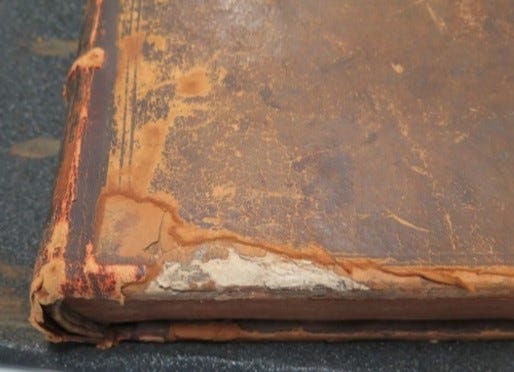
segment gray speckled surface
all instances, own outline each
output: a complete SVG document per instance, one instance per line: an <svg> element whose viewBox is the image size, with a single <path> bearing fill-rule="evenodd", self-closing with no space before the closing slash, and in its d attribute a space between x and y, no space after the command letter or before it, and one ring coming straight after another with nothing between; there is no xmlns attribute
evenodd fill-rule
<svg viewBox="0 0 514 372"><path fill-rule="evenodd" d="M28 272L34 260L48 211L58 157L36 160L17 158L9 154L9 148L14 143L38 136L60 137L63 133L65 109L60 93L64 77L73 57L44 57L33 53L28 46L35 37L65 39L78 38L83 11L82 1L74 0L0 0L0 212L0 263L26 269L26 276L14 278L1 278L8 293L26 299L30 278ZM489 371L514 370L514 342L429 343L425 342L384 342L326 343L237 343L227 344L181 343L164 345L127 343L106 351L83 345L50 345L22 319L27 317L28 306L24 302L21 306L19 320L9 323L0 330L0 365L36 366L62 370L167 370L191 368L195 370L225 369L230 370L352 370L360 371L463 370Z"/></svg>

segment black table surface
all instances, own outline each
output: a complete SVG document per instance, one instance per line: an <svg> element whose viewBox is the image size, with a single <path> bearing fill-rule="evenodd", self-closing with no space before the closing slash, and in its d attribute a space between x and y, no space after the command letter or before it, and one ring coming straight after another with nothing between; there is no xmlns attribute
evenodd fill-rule
<svg viewBox="0 0 514 372"><path fill-rule="evenodd" d="M28 323L28 292L32 267L49 210L53 184L58 162L58 155L37 159L12 155L10 151L11 145L39 137L61 138L64 128L65 106L61 96L61 90L67 70L75 55L63 40L75 40L79 37L84 10L83 2L78 0L0 0L0 366L40 367L61 370L167 370L191 368L195 370L354 370L358 371L465 370L489 371L514 370L514 342L356 342L334 343L211 343L140 344L126 343L105 351L86 345L55 345L47 343ZM47 53L33 46L39 41L51 41L45 47L56 49Z"/></svg>

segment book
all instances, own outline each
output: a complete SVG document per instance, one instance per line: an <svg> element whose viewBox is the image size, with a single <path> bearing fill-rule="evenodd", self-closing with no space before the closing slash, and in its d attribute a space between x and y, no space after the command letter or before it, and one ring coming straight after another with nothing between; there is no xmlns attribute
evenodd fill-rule
<svg viewBox="0 0 514 372"><path fill-rule="evenodd" d="M514 166L513 26L508 3L493 3L311 2L205 2L150 0L100 1L88 1L78 57L70 70L64 94L70 106L50 221L36 262L31 292L31 323L51 340L88 342L107 347L123 340L168 341L188 339L211 340L334 340L384 338L440 339L512 338L514 334Z"/></svg>

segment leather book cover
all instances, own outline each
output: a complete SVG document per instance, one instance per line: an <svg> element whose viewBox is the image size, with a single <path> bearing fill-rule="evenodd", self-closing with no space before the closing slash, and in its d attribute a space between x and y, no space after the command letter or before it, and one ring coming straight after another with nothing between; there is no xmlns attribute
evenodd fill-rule
<svg viewBox="0 0 514 372"><path fill-rule="evenodd" d="M122 340L165 341L188 339L215 340L336 340L374 338L446 339L507 338L514 337L514 89L514 11L509 1L457 1L451 2L275 1L97 0L88 2L78 57L70 70L64 94L69 104L61 161L55 188L51 218L37 259L31 291L31 322L52 341L82 341L107 346Z"/></svg>

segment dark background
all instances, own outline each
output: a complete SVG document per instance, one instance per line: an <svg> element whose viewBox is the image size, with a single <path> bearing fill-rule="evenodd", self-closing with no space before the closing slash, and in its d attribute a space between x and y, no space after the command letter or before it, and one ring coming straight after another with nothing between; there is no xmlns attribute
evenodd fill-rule
<svg viewBox="0 0 514 372"><path fill-rule="evenodd" d="M439 343L415 342L296 343L179 343L163 345L126 343L106 351L83 345L51 345L44 341L41 335L32 329L26 321L28 314L28 293L31 271L49 209L54 178L58 162L58 155L40 159L15 156L10 153L11 145L33 138L42 136L60 138L64 129L65 107L60 93L67 70L75 54L58 49L53 57L34 50L32 44L38 37L44 40L79 39L84 3L78 0L0 0L0 326L0 365L36 366L64 370L120 369L125 370L204 369L265 370L360 370L367 371L456 370L501 371L514 370L514 342L449 342Z"/></svg>

